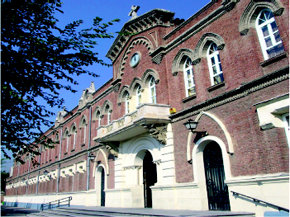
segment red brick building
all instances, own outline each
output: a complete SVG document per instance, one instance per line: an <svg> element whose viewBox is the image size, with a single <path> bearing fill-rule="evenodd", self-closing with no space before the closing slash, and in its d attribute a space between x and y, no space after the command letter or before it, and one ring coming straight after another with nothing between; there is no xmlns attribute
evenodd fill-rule
<svg viewBox="0 0 290 217"><path fill-rule="evenodd" d="M96 91L93 83L84 92L77 106L70 113L64 109L58 113L55 124L46 134L58 143L54 149L42 149L39 167L33 167L28 159L24 165L15 165L7 187L6 203L13 203L35 205L71 195L73 205L105 206L112 207L149 207L165 209L169 207L175 209L253 211L258 215L273 208L244 199L233 191L283 207L289 207L288 193L289 171L289 153L288 136L289 114L288 102L289 96L289 0L213 0L186 21L174 18L174 13L164 10L156 9L137 17L133 9L132 19L125 24L121 31L131 34L119 34L106 56L113 62L113 78ZM191 132L184 125L190 118L196 126Z"/></svg>

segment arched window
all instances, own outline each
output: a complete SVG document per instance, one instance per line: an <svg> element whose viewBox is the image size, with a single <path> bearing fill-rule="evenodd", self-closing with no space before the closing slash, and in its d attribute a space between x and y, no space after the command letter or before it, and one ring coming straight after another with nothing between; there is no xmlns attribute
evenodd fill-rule
<svg viewBox="0 0 290 217"><path fill-rule="evenodd" d="M130 97L128 92L126 92L124 97L125 103L125 114L128 114L130 111Z"/></svg>
<svg viewBox="0 0 290 217"><path fill-rule="evenodd" d="M69 131L67 128L65 132L66 143L66 147L65 152L68 152L69 142Z"/></svg>
<svg viewBox="0 0 290 217"><path fill-rule="evenodd" d="M107 114L107 124L110 124L111 122L111 114L112 112L109 105L107 105L105 109L105 113Z"/></svg>
<svg viewBox="0 0 290 217"><path fill-rule="evenodd" d="M81 140L83 144L86 144L86 135L87 127L86 120L84 117L81 123L81 129L82 127L81 132Z"/></svg>
<svg viewBox="0 0 290 217"><path fill-rule="evenodd" d="M155 79L152 75L149 81L149 85L150 97L150 102L156 104L156 84Z"/></svg>
<svg viewBox="0 0 290 217"><path fill-rule="evenodd" d="M136 106L139 106L141 103L142 96L141 85L138 84L136 87Z"/></svg>
<svg viewBox="0 0 290 217"><path fill-rule="evenodd" d="M72 149L75 149L76 145L76 143L77 131L75 126L73 126L72 129L73 139L72 137L73 141L71 142L73 142Z"/></svg>
<svg viewBox="0 0 290 217"><path fill-rule="evenodd" d="M96 114L96 118L98 122L98 124L97 128L101 126L101 115L100 111L97 111Z"/></svg>
<svg viewBox="0 0 290 217"><path fill-rule="evenodd" d="M284 48L282 42L276 22L273 13L268 9L265 9L261 10L257 17L256 22L256 27L258 36L263 54L265 60L266 60L279 54L283 52Z"/></svg>
<svg viewBox="0 0 290 217"><path fill-rule="evenodd" d="M187 57L185 61L183 66L183 70L185 86L186 95L187 97L195 94L196 93L194 79L193 68L191 60Z"/></svg>
<svg viewBox="0 0 290 217"><path fill-rule="evenodd" d="M223 82L224 80L222 69L219 52L215 43L211 43L209 46L207 53L207 57L210 74L211 81L211 85L215 85Z"/></svg>

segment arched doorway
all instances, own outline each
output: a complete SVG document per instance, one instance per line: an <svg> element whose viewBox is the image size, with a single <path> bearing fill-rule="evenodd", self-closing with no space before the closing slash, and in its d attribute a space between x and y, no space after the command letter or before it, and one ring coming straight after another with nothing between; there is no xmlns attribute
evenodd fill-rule
<svg viewBox="0 0 290 217"><path fill-rule="evenodd" d="M152 156L149 151L146 151L145 154L143 161L143 176L144 194L144 206L145 208L149 208L152 207L152 192L150 187L154 185L157 181L157 177L156 164L153 163L153 159Z"/></svg>
<svg viewBox="0 0 290 217"><path fill-rule="evenodd" d="M208 206L209 210L230 210L229 196L228 192L228 188L224 181L225 177L224 167L221 149L220 149L219 145L215 142L211 142L206 145L203 151L204 167L206 182L207 193L208 199Z"/></svg>
<svg viewBox="0 0 290 217"><path fill-rule="evenodd" d="M105 172L102 166L101 168L101 184L100 182L101 186L101 206L105 206L105 190L104 192L105 188Z"/></svg>
<svg viewBox="0 0 290 217"><path fill-rule="evenodd" d="M100 206L105 206L105 188L106 184L105 175L106 174L105 170L103 166L99 166L98 168L97 166L96 172L95 187L96 185L97 202L98 200L97 205Z"/></svg>

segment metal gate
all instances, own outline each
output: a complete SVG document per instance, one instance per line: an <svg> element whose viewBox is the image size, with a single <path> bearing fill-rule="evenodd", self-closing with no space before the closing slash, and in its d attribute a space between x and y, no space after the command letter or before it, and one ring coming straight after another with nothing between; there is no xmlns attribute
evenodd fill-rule
<svg viewBox="0 0 290 217"><path fill-rule="evenodd" d="M208 144L205 148L203 153L204 161L205 173L207 190L208 198L209 210L230 210L229 198L228 189L227 185L224 182L225 178L223 162L221 150L219 146L214 142Z"/></svg>

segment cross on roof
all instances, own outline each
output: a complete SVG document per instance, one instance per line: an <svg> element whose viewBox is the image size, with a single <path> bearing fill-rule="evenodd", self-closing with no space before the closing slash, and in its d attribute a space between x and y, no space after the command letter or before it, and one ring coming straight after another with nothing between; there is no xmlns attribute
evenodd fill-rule
<svg viewBox="0 0 290 217"><path fill-rule="evenodd" d="M136 18L137 16L137 11L139 10L140 6L133 5L131 6L131 10L128 15L129 16L131 16L131 20Z"/></svg>

